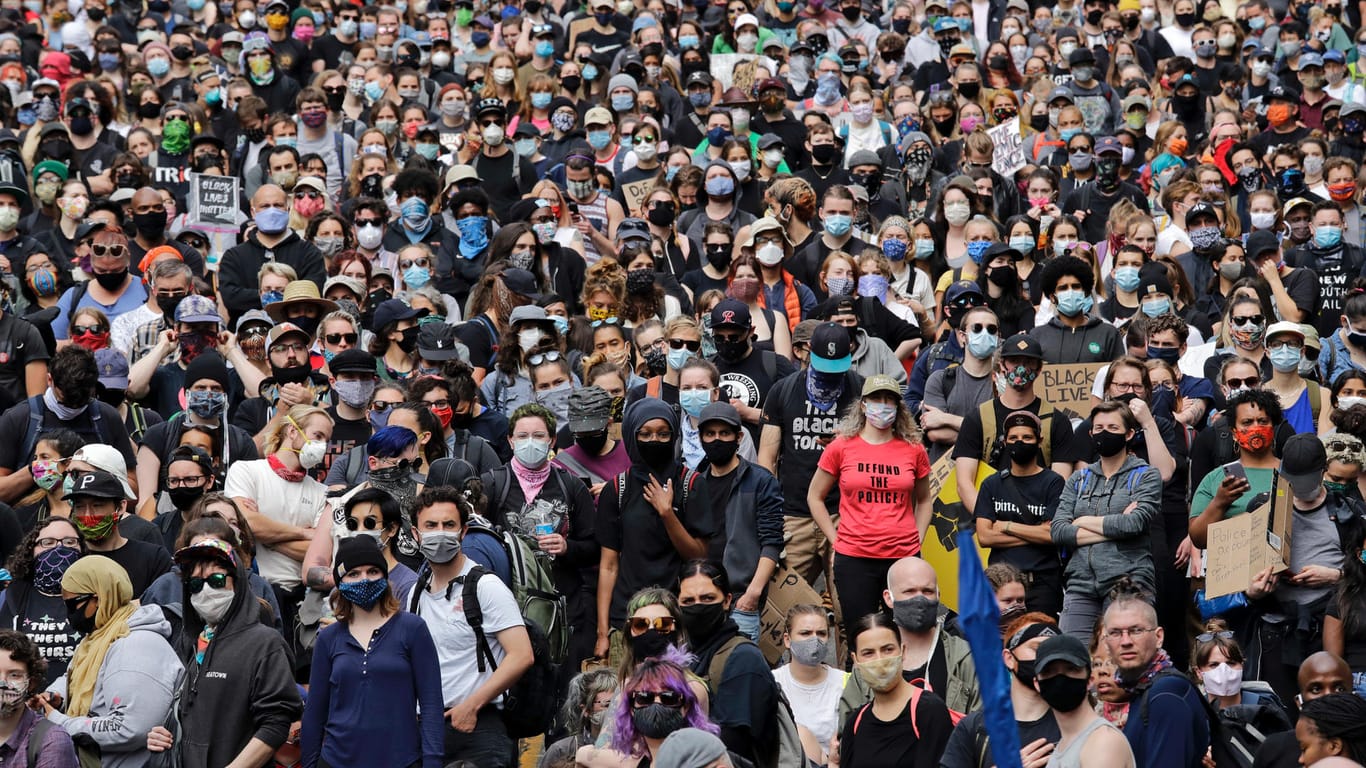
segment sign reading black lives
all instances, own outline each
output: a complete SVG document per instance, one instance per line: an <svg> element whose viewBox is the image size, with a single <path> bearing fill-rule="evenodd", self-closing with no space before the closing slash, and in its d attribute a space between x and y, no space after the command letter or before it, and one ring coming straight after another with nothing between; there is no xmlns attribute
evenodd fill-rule
<svg viewBox="0 0 1366 768"><path fill-rule="evenodd" d="M237 212L240 206L240 192L239 181L236 177L199 174L191 173L190 179L189 221L209 227L237 231Z"/></svg>

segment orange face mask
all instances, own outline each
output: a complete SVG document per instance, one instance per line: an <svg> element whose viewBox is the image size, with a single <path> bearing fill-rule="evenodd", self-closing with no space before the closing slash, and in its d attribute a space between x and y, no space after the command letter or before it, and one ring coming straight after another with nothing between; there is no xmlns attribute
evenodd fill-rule
<svg viewBox="0 0 1366 768"><path fill-rule="evenodd" d="M1269 107L1267 111L1267 117L1270 124L1274 126L1278 126L1283 125L1292 119L1291 110L1291 106L1287 104L1274 104Z"/></svg>
<svg viewBox="0 0 1366 768"><path fill-rule="evenodd" d="M1179 157L1184 156L1188 148L1188 143L1187 139L1181 138L1174 138L1169 140L1168 147L1172 154Z"/></svg>

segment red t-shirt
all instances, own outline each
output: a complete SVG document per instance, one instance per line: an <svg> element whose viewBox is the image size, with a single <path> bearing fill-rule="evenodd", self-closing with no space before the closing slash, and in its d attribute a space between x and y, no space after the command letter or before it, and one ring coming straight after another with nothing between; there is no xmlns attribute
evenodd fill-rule
<svg viewBox="0 0 1366 768"><path fill-rule="evenodd" d="M878 445L869 444L861 436L836 438L825 449L817 466L837 477L840 494L838 533L834 550L846 556L890 559L919 554L921 545L914 515L914 489L916 481L928 476L931 466L924 446L897 439Z"/></svg>

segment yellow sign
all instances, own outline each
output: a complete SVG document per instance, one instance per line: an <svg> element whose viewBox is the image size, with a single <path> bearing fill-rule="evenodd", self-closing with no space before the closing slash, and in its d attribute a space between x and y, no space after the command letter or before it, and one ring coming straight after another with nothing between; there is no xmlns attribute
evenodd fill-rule
<svg viewBox="0 0 1366 768"><path fill-rule="evenodd" d="M938 578L941 602L951 609L958 610L958 569L957 534L960 526L974 526L974 521L963 505L956 486L956 470L951 459L945 455L932 467L930 477L932 490L936 490L933 515L921 551L921 557L934 567ZM986 463L980 463L976 480L978 486L996 470ZM984 564L988 559L989 551L978 545L979 557Z"/></svg>

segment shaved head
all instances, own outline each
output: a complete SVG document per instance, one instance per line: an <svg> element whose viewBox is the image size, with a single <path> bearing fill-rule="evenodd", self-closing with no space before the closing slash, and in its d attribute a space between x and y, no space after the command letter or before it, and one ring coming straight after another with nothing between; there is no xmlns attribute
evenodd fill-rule
<svg viewBox="0 0 1366 768"><path fill-rule="evenodd" d="M1331 693L1349 692L1353 691L1353 676L1349 665L1342 659L1326 651L1320 651L1309 656L1300 665L1297 677L1297 683L1302 699L1308 701Z"/></svg>
<svg viewBox="0 0 1366 768"><path fill-rule="evenodd" d="M889 608L896 601L922 596L938 600L938 582L936 572L930 564L921 558L912 556L899 559L890 566L887 575L887 589L883 595L884 601Z"/></svg>

